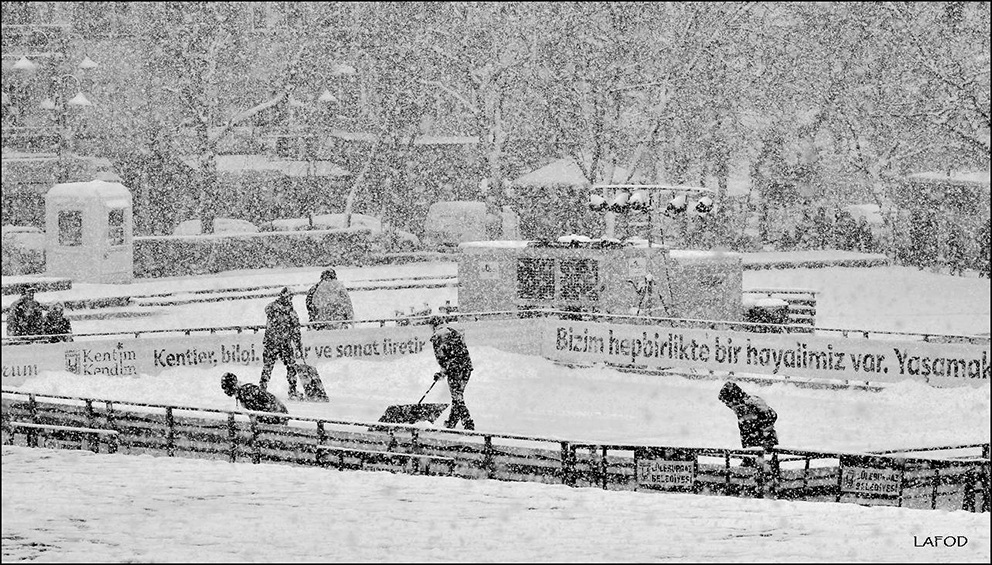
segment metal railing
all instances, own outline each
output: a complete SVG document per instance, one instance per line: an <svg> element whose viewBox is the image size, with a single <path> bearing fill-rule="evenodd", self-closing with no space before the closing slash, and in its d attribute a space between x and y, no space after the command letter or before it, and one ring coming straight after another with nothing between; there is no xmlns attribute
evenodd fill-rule
<svg viewBox="0 0 992 565"><path fill-rule="evenodd" d="M113 451L126 453L163 453L169 456L225 458L233 463L243 458L255 463L266 461L324 467L332 463L321 459L321 447L338 447L347 452L443 457L455 461L445 474L466 478L551 482L576 487L645 491L659 490L641 480L638 462L649 453L676 454L693 467L691 480L677 492L922 507L988 512L989 478L988 443L947 446L938 449L980 448L985 456L965 459L920 459L885 455L778 448L768 450L626 444L580 441L553 437L421 427L414 425L294 416L290 414L232 410L65 396L3 390L3 443L15 443L16 430L32 423L30 434L44 434L47 427L84 427L83 433L114 431ZM845 458L850 463L899 470L898 490L883 497L845 491L842 478ZM293 425L260 423L262 417L287 418ZM395 462L385 462L382 469L412 471Z"/></svg>

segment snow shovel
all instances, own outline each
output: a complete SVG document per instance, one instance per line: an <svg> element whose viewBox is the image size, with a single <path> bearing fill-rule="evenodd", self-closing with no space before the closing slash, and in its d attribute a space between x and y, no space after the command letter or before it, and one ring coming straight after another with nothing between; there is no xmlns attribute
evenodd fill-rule
<svg viewBox="0 0 992 565"><path fill-rule="evenodd" d="M422 403L424 399L439 379L437 379L431 385L421 398L416 404L393 405L387 407L384 414L380 417L379 422L388 423L394 423L413 424L419 421L426 421L432 423L440 416L449 405L446 403Z"/></svg>

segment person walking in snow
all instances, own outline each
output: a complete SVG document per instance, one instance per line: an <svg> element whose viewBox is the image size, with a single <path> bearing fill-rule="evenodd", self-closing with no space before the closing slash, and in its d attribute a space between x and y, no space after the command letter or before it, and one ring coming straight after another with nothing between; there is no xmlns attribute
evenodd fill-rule
<svg viewBox="0 0 992 565"><path fill-rule="evenodd" d="M267 390L267 385L270 379L272 370L277 359L281 360L287 369L287 380L289 384L289 398L295 400L302 398L297 389L297 380L295 374L295 358L294 354L297 350L302 358L304 354L302 344L299 319L292 304L292 294L288 287L284 287L277 298L265 307L267 320L263 338L263 367L259 386L262 391Z"/></svg>
<svg viewBox="0 0 992 565"><path fill-rule="evenodd" d="M235 397L239 405L246 410L280 413L288 413L286 406L276 397L253 383L240 384L235 374L228 372L222 376L221 386L226 395ZM258 416L258 422L269 424L287 424L289 419L274 416Z"/></svg>
<svg viewBox="0 0 992 565"><path fill-rule="evenodd" d="M734 411L737 418L742 448L761 447L765 449L770 449L778 444L778 437L774 425L777 419L777 414L764 400L757 396L745 393L736 383L726 382L719 392L719 400Z"/></svg>
<svg viewBox="0 0 992 565"><path fill-rule="evenodd" d="M320 281L308 290L305 301L312 330L313 329L340 329L348 326L348 322L354 318L353 304L346 288L337 278L336 271L332 268L327 268L321 275Z"/></svg>
<svg viewBox="0 0 992 565"><path fill-rule="evenodd" d="M467 346L462 332L448 326L444 317L440 316L431 316L428 321L429 325L433 328L433 334L430 339L434 350L435 356L441 370L434 375L435 382L443 377L447 379L452 402L451 410L444 426L450 429L455 427L460 420L465 430L475 430L474 422L464 401L464 390L470 378L473 367Z"/></svg>

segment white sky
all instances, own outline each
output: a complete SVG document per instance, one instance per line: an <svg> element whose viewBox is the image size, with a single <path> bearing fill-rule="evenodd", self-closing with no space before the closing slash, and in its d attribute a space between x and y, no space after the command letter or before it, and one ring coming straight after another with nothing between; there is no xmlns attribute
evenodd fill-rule
<svg viewBox="0 0 992 565"><path fill-rule="evenodd" d="M281 466L30 450L3 448L3 561L419 561L989 561L989 515L699 496L606 492L557 486L309 469ZM472 353L476 368L465 396L479 429L578 440L601 440L666 445L738 447L734 415L715 399L721 382L626 374L603 368L571 369L540 359L477 346ZM892 384L879 393L808 389L782 384L763 386L743 383L744 389L761 395L778 413L782 446L849 451L990 441L990 385L939 390L915 383ZM989 281L886 268L747 271L744 286L799 286L821 290L818 318L872 328L969 333L989 332ZM328 404L289 403L291 414L375 421L389 404L416 402L430 384L437 364L429 351L392 362L342 358L317 364L331 399ZM233 365L130 378L45 373L17 388L42 393L223 408L235 407L219 388L219 375L228 369L254 381L258 370ZM263 323L264 298L172 307L161 316L77 323L77 331L135 328ZM357 318L392 316L393 310L457 300L455 288L354 292ZM401 270L338 269L345 282L382 276L418 276L408 265ZM929 535L967 535L966 548L914 547ZM310 284L320 270L284 275L280 284ZM278 364L270 388L286 399L285 370ZM446 388L439 384L425 401L449 402ZM276 271L255 275L278 279Z"/></svg>

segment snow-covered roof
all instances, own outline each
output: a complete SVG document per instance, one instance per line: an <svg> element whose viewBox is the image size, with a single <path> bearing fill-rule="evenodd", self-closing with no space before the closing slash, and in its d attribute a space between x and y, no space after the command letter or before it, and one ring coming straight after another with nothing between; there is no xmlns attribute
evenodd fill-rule
<svg viewBox="0 0 992 565"><path fill-rule="evenodd" d="M119 203L122 199L131 202L131 192L123 184L98 180L56 184L47 192L46 199L68 199L97 198L107 202Z"/></svg>
<svg viewBox="0 0 992 565"><path fill-rule="evenodd" d="M515 179L512 184L517 185L545 186L560 185L584 186L590 183L575 160L569 157L560 159ZM609 183L614 184L624 183L632 180L638 180L638 175L633 179L629 179L629 171L623 167L615 166L612 177Z"/></svg>
<svg viewBox="0 0 992 565"><path fill-rule="evenodd" d="M413 141L413 145L474 145L479 143L479 136L443 136L419 135ZM375 142L377 135L373 133L359 132L352 132L340 130L332 130L329 136L347 141L359 141L371 143ZM401 143L407 143L410 138L405 138Z"/></svg>
<svg viewBox="0 0 992 565"><path fill-rule="evenodd" d="M935 171L929 171L908 175L904 178L912 182L917 181L967 185L983 185L987 187L990 185L990 171L966 171L947 173Z"/></svg>
<svg viewBox="0 0 992 565"><path fill-rule="evenodd" d="M278 159L262 154L233 154L229 155L216 155L217 172L239 173L246 171L271 171L281 173L287 176L323 176L340 177L350 175L348 171L330 161L323 160L307 161ZM195 169L199 168L196 156L187 156L182 159L185 164Z"/></svg>

